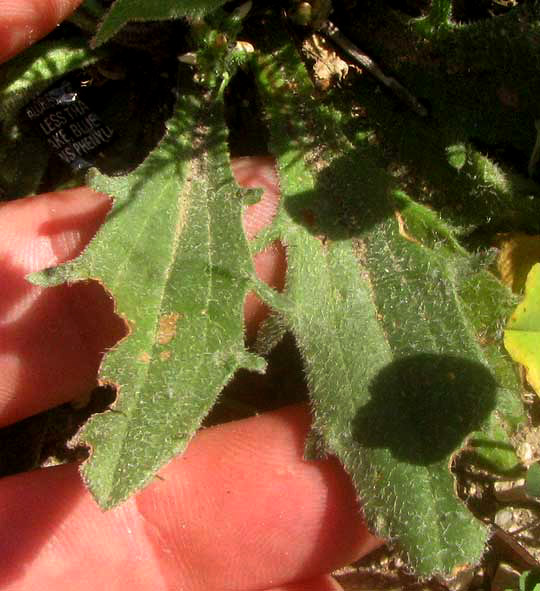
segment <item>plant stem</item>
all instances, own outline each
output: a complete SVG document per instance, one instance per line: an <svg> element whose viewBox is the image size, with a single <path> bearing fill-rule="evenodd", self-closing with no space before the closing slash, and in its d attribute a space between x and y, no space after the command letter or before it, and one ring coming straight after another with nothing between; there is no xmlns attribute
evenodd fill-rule
<svg viewBox="0 0 540 591"><path fill-rule="evenodd" d="M394 78L386 75L380 68L367 54L362 51L347 38L341 32L336 25L327 20L322 26L320 31L327 36L337 45L342 49L356 62L389 89L401 100L409 106L414 112L423 117L427 116L427 110L410 91Z"/></svg>

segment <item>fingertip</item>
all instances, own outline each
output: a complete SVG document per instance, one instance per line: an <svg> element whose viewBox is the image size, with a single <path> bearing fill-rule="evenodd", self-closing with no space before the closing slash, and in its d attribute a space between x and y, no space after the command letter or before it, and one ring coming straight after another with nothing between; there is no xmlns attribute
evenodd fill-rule
<svg viewBox="0 0 540 591"><path fill-rule="evenodd" d="M258 202L245 207L243 219L244 230L248 239L252 240L264 228L270 225L278 210L280 197L279 180L275 166L275 159L271 157L259 157L247 157L232 159L231 166L236 180L241 187L263 189L263 193Z"/></svg>
<svg viewBox="0 0 540 591"><path fill-rule="evenodd" d="M193 591L228 588L233 589L265 589L269 591L336 591L339 587L325 574L349 563L377 541L366 531L351 483L337 463L328 461L304 462L302 452L311 417L305 406L296 406L203 431L196 436L185 453L168 464L147 488L112 511L102 512L83 488L75 466L59 466L0 480L0 551L4 559L0 567L0 586L7 591L38 588L61 591L69 580L72 591L144 589L188 588Z"/></svg>
<svg viewBox="0 0 540 591"><path fill-rule="evenodd" d="M161 473L164 480L156 481L137 497L137 504L150 533L160 532L158 544L169 548L173 556L183 556L183 568L190 572L205 573L205 564L213 564L212 579L204 578L194 589L217 588L219 581L228 580L232 588L265 588L275 583L319 576L351 562L380 543L367 530L350 480L336 460L310 462L303 460L303 447L311 419L306 406L293 406L245 420L220 426L200 433L182 456L167 466ZM173 560L169 570L171 574L177 571L177 562ZM215 524L215 528L201 527L201 523ZM244 581L245 572L250 573L250 580Z"/></svg>
<svg viewBox="0 0 540 591"><path fill-rule="evenodd" d="M80 4L81 0L0 0L0 64L28 47L33 43L44 36L63 20Z"/></svg>
<svg viewBox="0 0 540 591"><path fill-rule="evenodd" d="M26 274L59 264L77 256L97 231L111 207L111 198L104 194L98 193L87 187L81 187L73 189L53 192L11 201L0 206L0 256L9 258L10 264Z"/></svg>
<svg viewBox="0 0 540 591"><path fill-rule="evenodd" d="M253 260L257 277L271 287L280 292L284 289L286 270L286 256L284 248L280 241L276 241L264 250L254 255ZM247 294L244 303L244 315L246 330L246 339L249 344L255 339L258 329L262 323L270 313L270 309L253 291Z"/></svg>
<svg viewBox="0 0 540 591"><path fill-rule="evenodd" d="M342 586L332 577L328 575L328 576L317 577L313 579L305 580L296 582L286 585L277 587L273 587L264 591L343 591Z"/></svg>
<svg viewBox="0 0 540 591"><path fill-rule="evenodd" d="M0 281L3 289L0 310L1 345L0 350L0 425L6 425L88 393L96 384L96 374L104 352L125 334L125 324L115 315L112 299L99 284L88 282L44 288L31 284L27 279L27 275L72 259L78 255L98 230L111 206L111 199L86 187L20 199L0 206Z"/></svg>
<svg viewBox="0 0 540 591"><path fill-rule="evenodd" d="M263 189L263 193L258 203L244 207L243 224L245 233L248 240L252 240L265 228L271 224L278 211L280 197L279 180L275 166L275 159L269 156L235 158L231 162L232 169L236 180L241 187ZM282 291L285 283L286 267L286 254L285 249L280 241L276 240L262 251L256 253L253 257L253 263L258 278L277 291ZM254 340L259 326L269 314L270 309L255 293L251 292L246 297L244 304L244 314L246 330L246 339L249 344Z"/></svg>

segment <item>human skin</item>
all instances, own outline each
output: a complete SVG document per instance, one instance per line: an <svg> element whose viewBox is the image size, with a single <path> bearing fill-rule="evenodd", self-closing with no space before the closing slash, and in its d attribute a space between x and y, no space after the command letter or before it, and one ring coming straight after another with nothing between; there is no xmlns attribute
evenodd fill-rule
<svg viewBox="0 0 540 591"><path fill-rule="evenodd" d="M201 431L182 455L169 463L148 487L117 508L103 513L83 486L76 465L64 465L0 479L0 586L4 591L44 589L51 591L121 590L140 591L252 591L329 591L341 588L327 573L366 554L380 543L365 527L351 482L335 459L307 463L301 457L310 419L308 410L301 405ZM12 201L0 206L0 425L4 426L87 393L95 385L102 354L125 334L124 324L114 313L114 304L101 285L91 282L45 289L28 284L25 275L76 257L105 220L111 205L110 198L85 187ZM67 0L0 0L0 62L8 59L51 30L79 3ZM248 209L244 223L249 238L270 220L278 198L270 160L253 159L234 162L240 182L252 186L262 183L267 191L261 203ZM283 285L285 262L283 249L276 245L254 259L258 275L277 289ZM267 311L253 295L244 306L248 339Z"/></svg>

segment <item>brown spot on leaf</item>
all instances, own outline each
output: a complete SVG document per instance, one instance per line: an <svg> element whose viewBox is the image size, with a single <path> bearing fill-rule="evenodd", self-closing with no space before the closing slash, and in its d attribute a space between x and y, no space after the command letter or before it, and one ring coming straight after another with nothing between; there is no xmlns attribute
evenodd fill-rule
<svg viewBox="0 0 540 591"><path fill-rule="evenodd" d="M160 353L160 357L161 361L165 361L169 360L171 356L171 352L167 350L168 351L163 351Z"/></svg>
<svg viewBox="0 0 540 591"><path fill-rule="evenodd" d="M149 363L151 359L151 358L148 352L142 352L138 355L137 360L143 363Z"/></svg>
<svg viewBox="0 0 540 591"><path fill-rule="evenodd" d="M176 334L176 325L178 320L180 316L178 313L171 313L162 315L159 322L159 326L157 338L157 342L162 345L166 345L172 341Z"/></svg>

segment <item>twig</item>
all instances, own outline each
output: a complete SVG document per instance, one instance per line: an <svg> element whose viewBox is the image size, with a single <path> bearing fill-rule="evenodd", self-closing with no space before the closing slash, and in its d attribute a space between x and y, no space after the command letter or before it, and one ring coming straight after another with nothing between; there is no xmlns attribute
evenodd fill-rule
<svg viewBox="0 0 540 591"><path fill-rule="evenodd" d="M512 535L495 524L491 524L492 529L490 541L491 546L500 559L503 559L516 565L521 569L525 570L540 567L539 562L520 544L514 539Z"/></svg>
<svg viewBox="0 0 540 591"><path fill-rule="evenodd" d="M536 165L537 165L540 158L540 120L535 120L536 140L529 160L528 167L528 173L529 177L532 177L534 173Z"/></svg>
<svg viewBox="0 0 540 591"><path fill-rule="evenodd" d="M328 20L322 26L320 31L327 36L363 68L376 78L399 98L404 102L416 113L421 116L425 117L428 113L425 107L402 85L394 77L386 76L380 68L368 55L363 52L346 37L341 32L336 25Z"/></svg>

